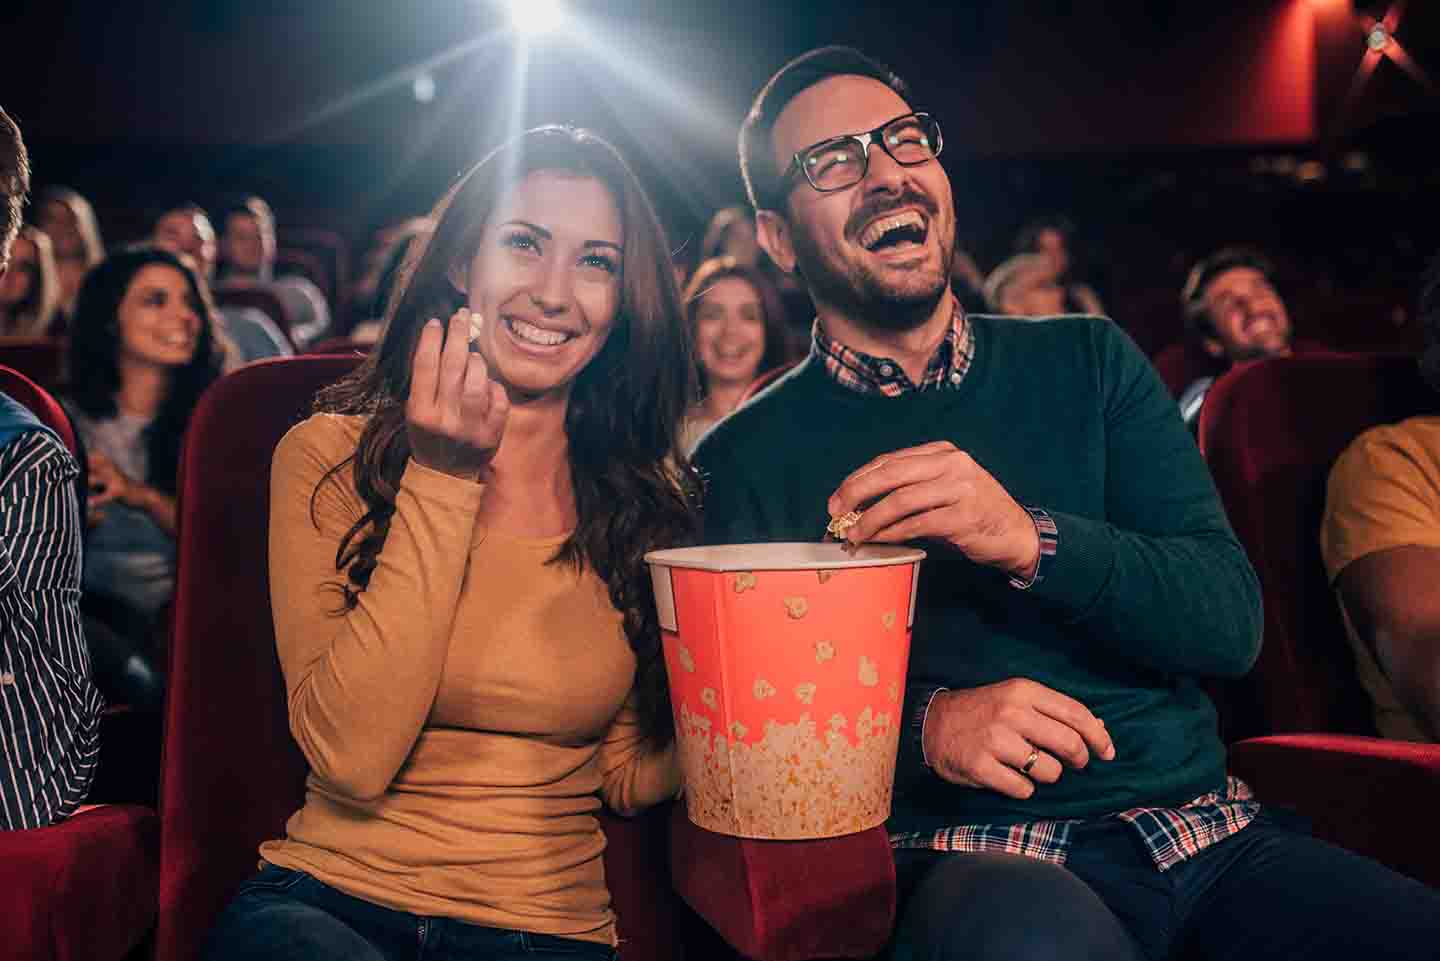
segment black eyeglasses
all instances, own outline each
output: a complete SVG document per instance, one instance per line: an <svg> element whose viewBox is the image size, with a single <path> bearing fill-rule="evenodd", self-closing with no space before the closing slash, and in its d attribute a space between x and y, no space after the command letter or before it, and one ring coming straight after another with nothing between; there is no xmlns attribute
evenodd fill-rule
<svg viewBox="0 0 1440 961"><path fill-rule="evenodd" d="M899 165L918 166L936 159L941 153L943 139L938 122L927 112L914 112L892 119L868 132L829 139L810 146L794 154L782 178L782 184L787 184L798 169L816 192L829 192L841 190L860 182L866 176L870 146L877 145Z"/></svg>

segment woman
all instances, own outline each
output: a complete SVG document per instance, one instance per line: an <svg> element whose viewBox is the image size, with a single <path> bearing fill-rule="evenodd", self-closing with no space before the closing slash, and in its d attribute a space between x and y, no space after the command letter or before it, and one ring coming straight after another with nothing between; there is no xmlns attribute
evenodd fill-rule
<svg viewBox="0 0 1440 961"><path fill-rule="evenodd" d="M59 291L57 269L50 240L46 234L33 226L22 226L14 242L9 270L0 277L0 336L42 336L51 333L59 305Z"/></svg>
<svg viewBox="0 0 1440 961"><path fill-rule="evenodd" d="M61 310L65 318L73 317L80 288L87 272L104 258L105 252L97 219L92 206L84 196L69 187L52 187L41 192L36 199L37 224L51 239L58 271Z"/></svg>
<svg viewBox="0 0 1440 961"><path fill-rule="evenodd" d="M71 391L66 404L88 455L90 531L87 537L83 578L85 611L98 626L87 629L96 663L97 681L109 698L129 701L154 697L154 672L148 661L155 624L174 589L177 472L183 434L202 391L220 375L229 346L217 332L214 313L205 287L187 261L157 247L126 248L106 259L87 276L77 301L70 346Z"/></svg>
<svg viewBox="0 0 1440 961"><path fill-rule="evenodd" d="M305 802L281 838L261 845L262 871L243 886L211 935L208 958L385 959L414 956L418 944L428 957L506 959L548 954L611 960L618 937L603 874L599 805L626 813L677 795L679 784L658 628L644 552L692 539L695 516L668 460L690 387L688 350L661 229L639 185L612 147L585 132L549 126L520 136L477 164L439 204L404 268L380 345L353 376L320 397L317 414L290 432L277 449L272 471L271 598L293 734L310 765Z"/></svg>
<svg viewBox="0 0 1440 961"><path fill-rule="evenodd" d="M688 457L702 436L717 422L731 413L758 374L787 361L786 334L780 323L781 310L778 295L758 269L726 257L708 259L699 266L686 289L685 305L695 347L702 397L690 408L682 429L680 449Z"/></svg>

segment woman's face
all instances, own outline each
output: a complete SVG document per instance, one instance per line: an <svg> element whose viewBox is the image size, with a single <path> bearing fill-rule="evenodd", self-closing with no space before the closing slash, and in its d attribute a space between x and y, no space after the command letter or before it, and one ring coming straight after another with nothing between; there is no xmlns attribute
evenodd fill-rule
<svg viewBox="0 0 1440 961"><path fill-rule="evenodd" d="M68 205L58 200L52 200L42 205L38 213L38 225L51 239L57 261L84 257L84 244L76 215Z"/></svg>
<svg viewBox="0 0 1440 961"><path fill-rule="evenodd" d="M765 328L763 308L758 292L744 278L722 277L704 291L695 309L697 354L710 386L749 384L755 377L765 351Z"/></svg>
<svg viewBox="0 0 1440 961"><path fill-rule="evenodd" d="M118 317L121 359L129 362L162 367L174 367L186 365L193 357L199 341L203 313L185 277L178 269L162 264L150 264L140 269L132 279L119 306Z"/></svg>
<svg viewBox="0 0 1440 961"><path fill-rule="evenodd" d="M25 302L38 283L38 253L34 243L22 234L15 239L8 269L0 280L0 308L13 308Z"/></svg>
<svg viewBox="0 0 1440 961"><path fill-rule="evenodd" d="M495 208L482 234L479 247L457 282L463 280L469 308L477 315L471 334L473 347L486 359L491 376L520 394L537 395L560 393L566 395L577 376L602 349L614 326L620 304L624 235L619 210L609 190L594 178L544 170L528 174Z"/></svg>

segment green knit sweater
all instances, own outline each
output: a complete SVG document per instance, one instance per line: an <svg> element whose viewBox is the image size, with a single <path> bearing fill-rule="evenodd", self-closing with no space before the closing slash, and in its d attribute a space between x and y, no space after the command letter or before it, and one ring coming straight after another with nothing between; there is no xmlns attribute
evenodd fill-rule
<svg viewBox="0 0 1440 961"><path fill-rule="evenodd" d="M1258 655L1261 613L1257 579L1226 519L1211 479L1163 384L1131 340L1108 320L1071 316L1038 322L972 315L976 348L971 368L957 389L911 392L895 398L855 392L836 384L813 357L711 431L694 457L707 482L704 535L709 543L820 539L826 526L826 500L848 473L881 453L945 439L975 457L1021 504L1048 510L1058 526L1060 546L1043 580L1028 591L1013 589L1002 573L972 564L952 549L927 543L909 669L906 714L937 685L962 689L1022 676L1069 694L1107 722L1118 756L1066 774L1024 801L950 784L923 767L916 736L902 738L891 831L916 831L952 825L1103 816L1138 806L1176 806L1223 785L1226 761L1212 706L1196 679L1242 675Z"/></svg>

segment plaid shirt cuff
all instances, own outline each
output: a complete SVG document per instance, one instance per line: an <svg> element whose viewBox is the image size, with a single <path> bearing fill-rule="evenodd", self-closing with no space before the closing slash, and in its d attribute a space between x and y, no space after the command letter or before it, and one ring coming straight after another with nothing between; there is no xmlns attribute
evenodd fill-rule
<svg viewBox="0 0 1440 961"><path fill-rule="evenodd" d="M1052 517L1045 510L1022 505L1031 518L1039 538L1040 548L1038 561L1034 571L1028 580L1013 576L1009 582L1012 587L1021 590L1027 590L1044 580L1053 564L1057 552L1059 540L1058 529Z"/></svg>

